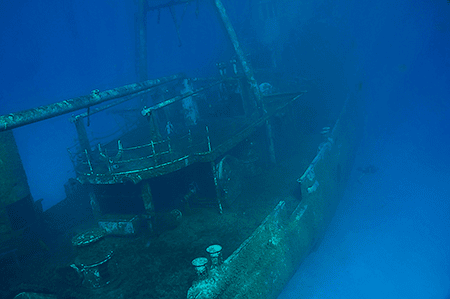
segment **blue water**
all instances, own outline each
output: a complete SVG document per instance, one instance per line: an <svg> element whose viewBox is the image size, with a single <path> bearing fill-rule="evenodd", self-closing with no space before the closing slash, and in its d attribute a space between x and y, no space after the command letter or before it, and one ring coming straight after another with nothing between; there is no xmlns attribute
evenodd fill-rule
<svg viewBox="0 0 450 299"><path fill-rule="evenodd" d="M424 144L428 134L433 132L416 131L413 122L418 122L421 126L429 127L427 120L415 120L396 128L390 136L376 138L368 136L364 140L356 160L356 165L366 165L371 162L379 168L377 173L361 177L361 172L353 171L347 191L341 203L320 247L305 260L278 299L300 298L448 298L450 291L450 236L447 231L450 226L450 197L448 144L445 150L438 145Z"/></svg>
<svg viewBox="0 0 450 299"><path fill-rule="evenodd" d="M2 115L89 94L96 89L103 91L136 82L135 57L135 37L134 24L137 7L135 2L115 0L109 1L65 1L47 0L43 1L2 1L0 12L0 114ZM162 10L159 24L156 11L148 13L148 47L149 79L188 71L190 76L200 77L217 73L215 62L229 59L231 46L225 38L211 6L201 4L198 19L195 14L196 5L191 5L186 9L182 29L182 47L180 47L170 13L167 9ZM34 200L42 199L45 210L65 198L64 185L75 173L66 149L76 144L76 133L74 125L68 121L71 115L86 112L85 110L15 129L14 133ZM185 8L177 6L176 12L180 18ZM156 5L166 1L149 1ZM123 120L116 116L113 122Z"/></svg>
<svg viewBox="0 0 450 299"><path fill-rule="evenodd" d="M379 169L377 173L363 176L357 170L353 171L344 197L339 206L320 247L305 260L278 299L299 298L450 298L450 147L450 34L449 29L450 5L444 2L410 3L396 1L391 3L361 4L358 10L367 12L368 22L361 23L365 28L355 35L367 32L363 57L360 62L368 71L365 83L367 104L367 115L365 135L356 159L355 167L373 164ZM381 10L377 12L368 10L376 6ZM368 6L365 11L362 6Z"/></svg>

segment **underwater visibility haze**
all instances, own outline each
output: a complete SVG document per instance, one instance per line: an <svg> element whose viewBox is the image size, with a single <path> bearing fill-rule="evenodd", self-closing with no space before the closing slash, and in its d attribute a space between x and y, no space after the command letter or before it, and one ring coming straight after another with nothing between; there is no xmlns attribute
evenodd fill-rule
<svg viewBox="0 0 450 299"><path fill-rule="evenodd" d="M0 166L7 170L0 172L0 267L1 275L0 298L74 298L439 298L450 299L450 62L450 0L411 1L211 0L47 1L4 1L0 6L0 121L4 128L0 134L11 132L0 147ZM292 258L297 264L284 265L281 260L303 249L273 237L252 251L246 246L270 230L285 231L313 207L309 195L330 199L330 209L319 210L305 227L317 225L317 230L308 231L304 257ZM16 120L22 111L71 99L98 100L111 97L112 101L94 103L9 130L9 121ZM246 273L232 282L233 290L209 283L238 260ZM272 254L276 262L267 271L249 267L280 246L287 249ZM321 177L319 165L314 179L315 157L326 159L332 155L331 174ZM355 124L342 131L339 127L350 114ZM19 205L23 198L33 203L31 208ZM256 282L266 280L275 285L265 288ZM301 187L303 174L312 182ZM17 153L17 162L5 163Z"/></svg>

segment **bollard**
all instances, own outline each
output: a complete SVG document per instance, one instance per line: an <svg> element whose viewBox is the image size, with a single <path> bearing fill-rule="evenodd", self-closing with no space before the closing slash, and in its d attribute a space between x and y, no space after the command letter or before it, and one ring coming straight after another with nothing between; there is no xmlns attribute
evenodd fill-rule
<svg viewBox="0 0 450 299"><path fill-rule="evenodd" d="M211 264L211 268L215 268L219 266L223 263L222 252L222 247L219 245L210 245L206 250L210 256Z"/></svg>
<svg viewBox="0 0 450 299"><path fill-rule="evenodd" d="M209 274L208 263L208 259L204 257L201 257L197 258L192 261L192 265L193 265L198 276L199 281L200 280L203 280L207 278Z"/></svg>

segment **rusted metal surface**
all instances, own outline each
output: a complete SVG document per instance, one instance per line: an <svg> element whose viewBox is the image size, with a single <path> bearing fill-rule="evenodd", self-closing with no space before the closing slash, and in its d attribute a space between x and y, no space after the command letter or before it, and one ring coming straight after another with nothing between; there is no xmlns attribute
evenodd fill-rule
<svg viewBox="0 0 450 299"><path fill-rule="evenodd" d="M82 96L35 108L15 113L11 113L6 115L0 116L0 132L12 129L68 113L95 105L111 100L119 98L140 92L184 77L182 76L184 75L179 74L170 76L127 85L110 90L102 91L95 90L89 95Z"/></svg>

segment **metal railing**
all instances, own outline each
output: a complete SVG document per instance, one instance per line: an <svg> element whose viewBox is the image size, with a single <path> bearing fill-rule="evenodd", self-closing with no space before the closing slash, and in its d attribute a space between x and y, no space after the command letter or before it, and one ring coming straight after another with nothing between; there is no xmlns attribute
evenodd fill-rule
<svg viewBox="0 0 450 299"><path fill-rule="evenodd" d="M146 171L154 170L184 161L187 166L190 162L188 160L197 157L201 157L211 153L213 149L209 135L209 129L206 125L203 136L198 133L194 137L190 130L185 135L174 138L167 137L166 139L155 141L151 140L146 143L134 146L124 147L119 139L117 142L117 148L113 153L99 143L96 150L89 153L86 149L82 155L72 155L73 162L76 166L76 171L78 175L87 177L126 176Z"/></svg>

